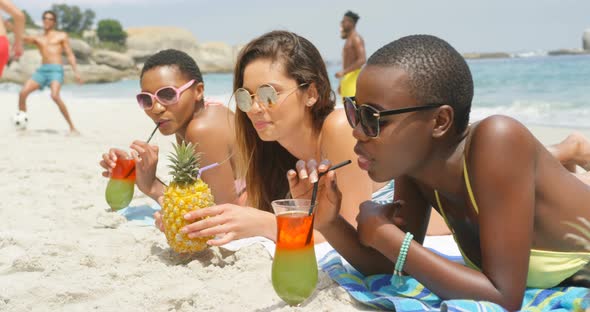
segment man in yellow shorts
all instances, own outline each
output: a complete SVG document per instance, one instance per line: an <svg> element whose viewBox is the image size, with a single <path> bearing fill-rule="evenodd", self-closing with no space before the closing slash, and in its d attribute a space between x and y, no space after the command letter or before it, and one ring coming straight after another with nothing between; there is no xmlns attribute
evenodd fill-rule
<svg viewBox="0 0 590 312"><path fill-rule="evenodd" d="M361 68L366 60L366 53L363 39L356 30L356 25L359 19L359 15L351 11L347 11L344 15L341 24L340 30L342 39L345 39L342 55L343 59L343 69L335 74L336 78L340 79L339 92L342 97L346 97L355 96L356 90L356 81Z"/></svg>

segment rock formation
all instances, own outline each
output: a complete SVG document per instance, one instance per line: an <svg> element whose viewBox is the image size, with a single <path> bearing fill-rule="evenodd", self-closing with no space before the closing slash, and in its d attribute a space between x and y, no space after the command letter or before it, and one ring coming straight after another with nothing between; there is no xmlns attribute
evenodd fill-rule
<svg viewBox="0 0 590 312"><path fill-rule="evenodd" d="M86 83L111 82L126 78L137 78L142 65L149 56L161 50L171 48L178 49L186 52L196 60L202 72L231 72L233 68L240 46L233 47L223 42L198 43L196 39L191 32L185 29L174 27L142 27L126 29L128 35L127 42L127 51L123 53L94 48L86 42L80 39L70 38L70 45L76 57L82 78ZM34 71L41 65L41 58L39 52L35 49L30 49L17 61L12 61L5 70L0 82L7 81L22 83L29 79ZM64 56L65 74L66 83L73 81L72 71ZM27 35L39 35L39 30L27 30Z"/></svg>

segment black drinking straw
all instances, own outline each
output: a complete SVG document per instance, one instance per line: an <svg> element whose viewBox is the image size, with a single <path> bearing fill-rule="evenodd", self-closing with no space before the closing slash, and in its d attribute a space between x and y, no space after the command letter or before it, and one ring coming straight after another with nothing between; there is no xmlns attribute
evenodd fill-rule
<svg viewBox="0 0 590 312"><path fill-rule="evenodd" d="M347 165L351 163L351 160L347 160L343 162L342 162L331 167L326 171L318 174L318 181L315 182L313 188L310 207L308 214L309 215L311 215L315 206L316 196L317 198L318 185L319 179L330 171L334 170Z"/></svg>
<svg viewBox="0 0 590 312"><path fill-rule="evenodd" d="M156 123L156 126L150 135L146 142L146 144L149 143L152 138L159 127L160 123ZM126 178L128 178L135 170L135 166L133 166L133 167L128 173L125 177Z"/></svg>
<svg viewBox="0 0 590 312"><path fill-rule="evenodd" d="M353 161L349 160L345 161L337 164L331 167L326 171L318 174L318 180L315 182L313 187L311 200L308 215L311 215L314 209L317 195L319 181L321 177L331 171L347 165L351 163ZM312 218L312 223L310 227L310 231L308 232L308 236L307 236L305 245L308 245L310 243L313 231L313 222L315 217L315 213Z"/></svg>
<svg viewBox="0 0 590 312"><path fill-rule="evenodd" d="M146 142L147 143L149 143L152 138L159 127L160 123L159 121L157 124L156 122L156 126L150 135Z"/></svg>

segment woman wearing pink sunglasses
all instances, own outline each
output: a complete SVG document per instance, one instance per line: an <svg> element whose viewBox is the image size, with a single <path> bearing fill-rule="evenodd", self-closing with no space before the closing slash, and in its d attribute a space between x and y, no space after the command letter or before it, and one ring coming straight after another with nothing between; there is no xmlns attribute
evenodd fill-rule
<svg viewBox="0 0 590 312"><path fill-rule="evenodd" d="M184 141L194 143L196 152L202 152L201 166L216 163L220 164L216 169L203 172L202 179L211 187L216 203L239 203L245 200L238 197L241 192L235 188L234 159L235 136L234 132L233 113L223 105L204 101L204 85L200 69L193 59L185 53L177 50L170 49L159 52L147 59L140 76L141 91L136 97L139 107L157 124L160 132L165 135L175 135L177 142ZM143 141L135 140L130 147L137 154L136 167L136 184L143 193L156 200L163 195L164 185L156 179L156 170L158 159L158 146L149 144ZM100 165L105 169L103 176L108 177L115 164L117 157L125 157L127 152L117 149L112 149L103 155ZM156 224L161 229L160 213L156 213Z"/></svg>

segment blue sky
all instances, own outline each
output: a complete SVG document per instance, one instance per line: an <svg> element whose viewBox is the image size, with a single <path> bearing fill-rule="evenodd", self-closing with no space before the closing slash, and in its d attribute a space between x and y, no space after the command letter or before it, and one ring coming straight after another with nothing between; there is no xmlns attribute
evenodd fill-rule
<svg viewBox="0 0 590 312"><path fill-rule="evenodd" d="M401 36L419 33L426 33L436 35L448 41L461 52L484 52L501 51L516 52L580 47L583 30L590 28L590 0L497 0L493 1L467 0L430 1L424 0L403 1L385 0L301 0L295 1L237 0L68 0L62 2L79 5L82 9L89 8L97 12L97 19L110 18L118 19L125 27L155 25L179 26L189 29L199 41L222 41L232 44L243 44L259 34L275 29L286 29L296 32L312 41L328 60L339 60L343 42L339 36L339 23L344 12L349 9L356 11L361 17L358 24L359 33L364 37L369 55L381 46ZM42 0L12 0L15 4L31 13L36 20L52 1Z"/></svg>

